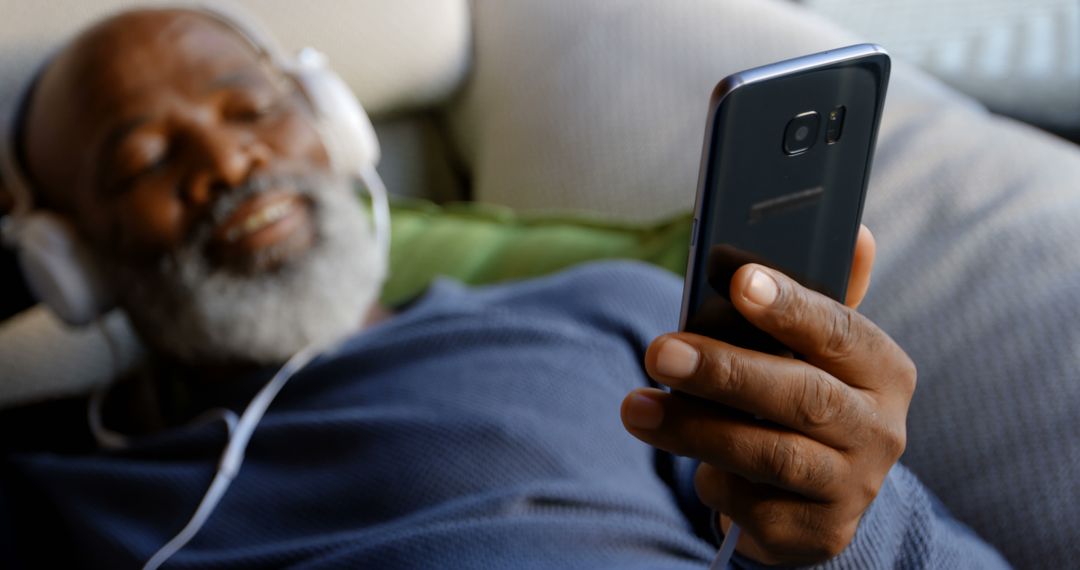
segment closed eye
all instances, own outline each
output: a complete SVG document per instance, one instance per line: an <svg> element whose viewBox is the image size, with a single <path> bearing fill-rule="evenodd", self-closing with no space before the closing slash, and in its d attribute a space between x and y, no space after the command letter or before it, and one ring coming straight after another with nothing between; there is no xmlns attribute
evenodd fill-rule
<svg viewBox="0 0 1080 570"><path fill-rule="evenodd" d="M248 123L258 122L276 114L281 108L281 99L274 94L263 92L240 91L232 93L226 98L222 112L224 119L231 122Z"/></svg>
<svg viewBox="0 0 1080 570"><path fill-rule="evenodd" d="M117 146L110 167L110 178L115 182L111 186L117 190L129 186L143 176L164 166L168 159L170 150L168 138L162 133L152 132L138 132L130 135Z"/></svg>

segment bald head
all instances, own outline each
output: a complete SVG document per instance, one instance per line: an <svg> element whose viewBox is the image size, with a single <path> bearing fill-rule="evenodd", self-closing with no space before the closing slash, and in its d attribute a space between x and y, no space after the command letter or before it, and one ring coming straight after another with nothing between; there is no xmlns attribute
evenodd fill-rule
<svg viewBox="0 0 1080 570"><path fill-rule="evenodd" d="M39 78L24 117L24 135L28 172L46 201L64 210L71 210L73 191L93 168L96 158L86 151L100 137L110 121L143 112L142 100L158 91L192 88L191 82L182 79L198 79L213 58L235 65L254 64L258 58L253 49L219 21L198 12L171 10L137 10L113 16L85 30L55 56Z"/></svg>

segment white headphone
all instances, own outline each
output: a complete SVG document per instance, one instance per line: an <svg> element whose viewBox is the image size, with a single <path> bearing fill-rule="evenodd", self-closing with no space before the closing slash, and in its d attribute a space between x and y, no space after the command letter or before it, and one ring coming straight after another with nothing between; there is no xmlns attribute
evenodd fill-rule
<svg viewBox="0 0 1080 570"><path fill-rule="evenodd" d="M87 325L115 306L115 300L94 254L69 223L54 213L34 209L32 192L15 150L21 113L36 81L36 76L12 106L0 137L0 175L14 198L15 206L0 228L5 244L16 249L20 264L32 293L64 321L72 325ZM384 267L388 260L390 219L386 191L375 169L380 157L380 147L371 122L353 93L341 78L329 68L325 55L312 48L304 48L294 57L286 57L278 45L251 20L215 7L181 5L182 9L191 9L207 15L240 35L262 56L294 81L311 105L322 140L327 149L335 172L359 178L371 196L374 232Z"/></svg>

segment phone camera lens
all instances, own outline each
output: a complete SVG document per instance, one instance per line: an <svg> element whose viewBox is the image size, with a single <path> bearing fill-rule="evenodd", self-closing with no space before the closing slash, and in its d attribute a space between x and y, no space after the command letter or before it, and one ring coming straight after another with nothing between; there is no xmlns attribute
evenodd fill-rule
<svg viewBox="0 0 1080 570"><path fill-rule="evenodd" d="M787 155L796 155L804 153L814 145L818 134L820 123L820 116L814 110L797 115L789 121L784 133L783 150Z"/></svg>

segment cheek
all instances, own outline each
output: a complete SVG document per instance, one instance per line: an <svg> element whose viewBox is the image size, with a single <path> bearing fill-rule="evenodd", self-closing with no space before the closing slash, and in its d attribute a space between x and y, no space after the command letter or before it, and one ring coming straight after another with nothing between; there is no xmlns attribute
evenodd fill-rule
<svg viewBox="0 0 1080 570"><path fill-rule="evenodd" d="M184 235L184 206L167 184L148 184L133 189L115 203L117 225L117 245L127 252L138 254L156 254L171 250L182 243Z"/></svg>

